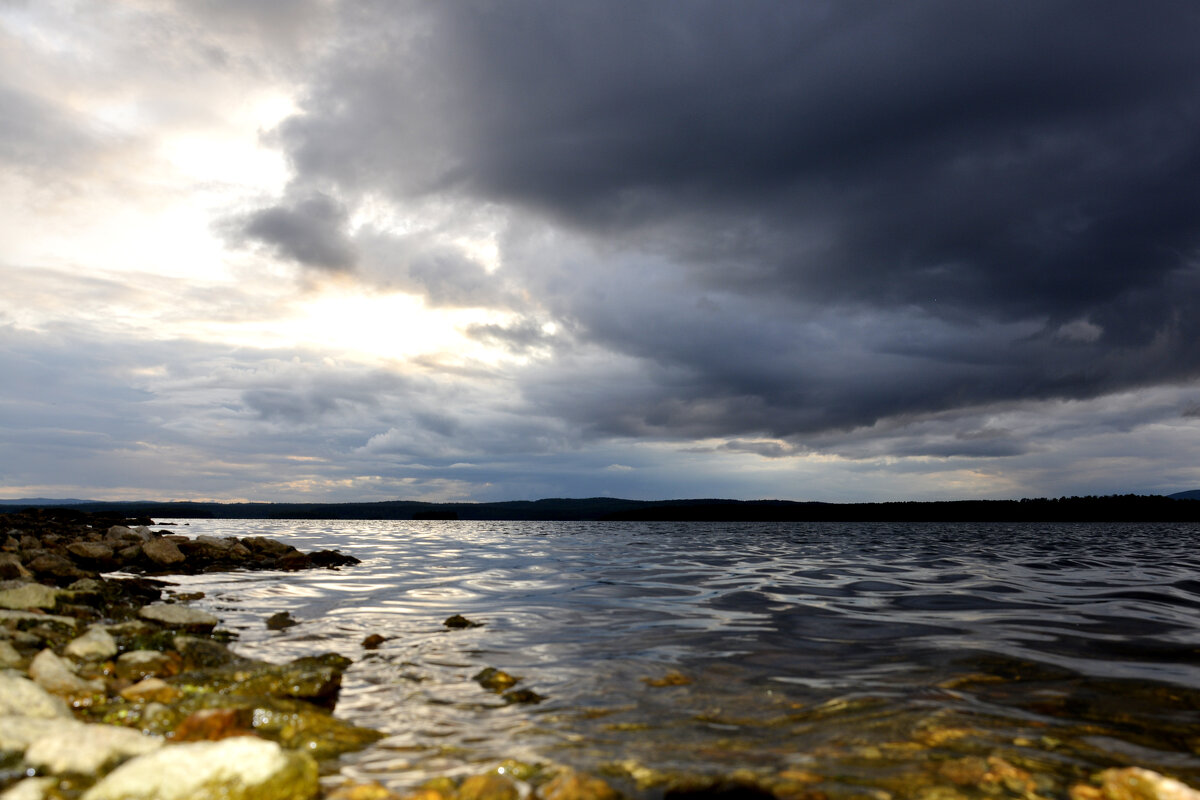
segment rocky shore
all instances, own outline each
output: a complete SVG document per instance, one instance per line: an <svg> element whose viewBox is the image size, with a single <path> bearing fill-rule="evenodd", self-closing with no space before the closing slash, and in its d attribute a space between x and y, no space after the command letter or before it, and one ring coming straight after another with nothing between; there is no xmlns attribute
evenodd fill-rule
<svg viewBox="0 0 1200 800"><path fill-rule="evenodd" d="M199 597L177 592L162 576L229 570L291 570L351 567L358 560L334 550L302 553L290 545L261 537L189 537L151 528L152 521L53 508L0 516L0 800L309 800L618 800L620 785L564 767L504 761L488 771L459 780L435 779L402 797L377 784L356 783L338 776L338 757L379 740L383 735L333 716L348 658L334 652L277 664L242 657L231 650L218 618L187 604ZM665 797L779 798L783 800L828 800L819 774L787 774L769 782L749 774L697 780L650 780ZM1069 789L1070 800L1200 800L1200 792L1148 769L1108 769ZM988 760L962 790L983 797L1039 797L1030 774L1005 762ZM517 679L492 668L474 677L480 685L512 702L539 702L540 695L511 689ZM456 616L444 621L448 629L471 627L478 623ZM914 787L913 797L937 800L925 787ZM272 617L267 626L286 626L292 620ZM367 650L384 640L376 635L362 643ZM862 798L888 800L869 790Z"/></svg>

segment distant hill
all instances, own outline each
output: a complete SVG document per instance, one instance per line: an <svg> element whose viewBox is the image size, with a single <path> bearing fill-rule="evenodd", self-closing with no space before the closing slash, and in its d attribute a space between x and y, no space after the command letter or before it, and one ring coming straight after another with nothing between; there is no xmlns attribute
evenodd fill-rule
<svg viewBox="0 0 1200 800"><path fill-rule="evenodd" d="M1192 500L1200 500L1200 489L1196 490L1191 490L1178 492L1167 496L1173 499Z"/></svg>
<svg viewBox="0 0 1200 800"><path fill-rule="evenodd" d="M21 498L17 499L0 499L0 505L13 505L25 507L45 507L71 505L71 506L95 502L90 500L74 499L34 498Z"/></svg>
<svg viewBox="0 0 1200 800"><path fill-rule="evenodd" d="M52 501L57 508L63 506L84 511L110 511L128 517L254 519L440 520L623 521L815 521L882 522L900 521L991 522L1124 522L1153 521L1200 522L1200 493L1180 493L1191 496L1131 495L935 502L833 503L766 500L691 499L644 501L609 498L554 498L541 500L482 503L430 503L410 501L388 501L368 503L241 503ZM33 501L24 506L12 501L0 505L0 513L48 504Z"/></svg>

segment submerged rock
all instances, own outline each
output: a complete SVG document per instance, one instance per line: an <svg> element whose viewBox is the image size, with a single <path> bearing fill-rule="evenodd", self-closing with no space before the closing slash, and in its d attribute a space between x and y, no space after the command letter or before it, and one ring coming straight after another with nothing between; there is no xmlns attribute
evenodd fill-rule
<svg viewBox="0 0 1200 800"><path fill-rule="evenodd" d="M233 800L306 800L316 795L318 790L318 769L315 761L306 754L286 751L277 744L252 737L235 737L219 741L178 744L134 759L117 768L85 793L82 800Z"/></svg>
<svg viewBox="0 0 1200 800"><path fill-rule="evenodd" d="M620 795L615 789L602 779L568 769L561 772L539 789L538 796L544 800L616 800Z"/></svg>
<svg viewBox="0 0 1200 800"><path fill-rule="evenodd" d="M514 781L506 776L495 773L471 776L465 779L458 789L458 800L518 800L519 794L517 786Z"/></svg>
<svg viewBox="0 0 1200 800"><path fill-rule="evenodd" d="M469 628L482 627L483 623L474 622L459 614L456 614L444 620L443 625L448 628L453 629L464 629Z"/></svg>
<svg viewBox="0 0 1200 800"><path fill-rule="evenodd" d="M473 676L472 680L476 681L484 688L494 692L499 693L517 684L521 679L499 669L488 667Z"/></svg>
<svg viewBox="0 0 1200 800"><path fill-rule="evenodd" d="M291 616L290 612L285 610L272 615L266 620L266 627L270 630L280 630L297 625L298 621Z"/></svg>

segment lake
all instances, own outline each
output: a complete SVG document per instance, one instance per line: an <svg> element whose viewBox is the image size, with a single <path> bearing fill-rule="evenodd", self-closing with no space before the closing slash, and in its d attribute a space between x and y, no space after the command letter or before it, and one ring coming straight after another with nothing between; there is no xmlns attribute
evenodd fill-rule
<svg viewBox="0 0 1200 800"><path fill-rule="evenodd" d="M363 560L355 567L294 573L227 573L174 578L184 590L207 593L196 605L217 613L238 637L234 650L274 662L333 650L351 658L336 715L388 733L386 740L343 759L344 773L400 790L435 776L478 772L507 758L586 769L603 775L629 795L653 798L690 776L751 775L791 781L814 797L1058 796L1099 768L1141 765L1200 786L1200 528L1193 524L642 523L406 521L191 520L172 523L179 533L273 537L306 551L334 547ZM474 679L489 666L512 675L542 702L509 702ZM280 631L267 630L265 617L286 609L300 624ZM442 621L457 613L482 626L449 630ZM387 638L373 651L361 645L373 633Z"/></svg>

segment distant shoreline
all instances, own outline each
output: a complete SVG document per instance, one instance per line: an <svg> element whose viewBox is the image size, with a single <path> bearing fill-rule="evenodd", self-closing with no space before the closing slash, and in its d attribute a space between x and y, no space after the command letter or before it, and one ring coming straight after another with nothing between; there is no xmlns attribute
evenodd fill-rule
<svg viewBox="0 0 1200 800"><path fill-rule="evenodd" d="M1110 495L1106 496L926 502L830 503L769 500L753 501L706 499L643 501L608 498L557 499L480 503L430 503L410 501L343 503L259 503L56 501L42 499L0 502L0 514L46 506L83 512L114 511L128 517L203 519L488 520L531 521L693 521L776 522L1200 522L1200 498L1153 495Z"/></svg>

